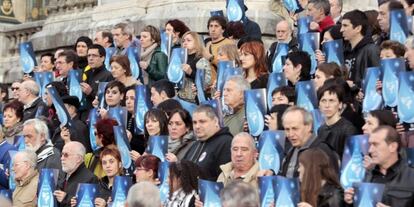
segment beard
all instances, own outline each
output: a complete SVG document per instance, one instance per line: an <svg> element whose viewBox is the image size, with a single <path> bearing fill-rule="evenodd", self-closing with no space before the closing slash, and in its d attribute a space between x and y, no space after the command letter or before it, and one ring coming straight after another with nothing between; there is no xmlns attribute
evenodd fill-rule
<svg viewBox="0 0 414 207"><path fill-rule="evenodd" d="M35 153L41 146L40 142L36 143L35 145L29 144L26 145L26 149L30 151Z"/></svg>

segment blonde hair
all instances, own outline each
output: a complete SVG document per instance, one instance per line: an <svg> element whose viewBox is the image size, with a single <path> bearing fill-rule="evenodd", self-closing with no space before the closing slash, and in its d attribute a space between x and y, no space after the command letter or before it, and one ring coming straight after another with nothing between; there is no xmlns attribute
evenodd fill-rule
<svg viewBox="0 0 414 207"><path fill-rule="evenodd" d="M203 54L204 46L201 41L201 39L197 32L191 31L189 31L185 33L184 34L182 37L182 42L187 35L191 35L194 40L195 47L196 53L196 57L200 57L199 58L203 57Z"/></svg>
<svg viewBox="0 0 414 207"><path fill-rule="evenodd" d="M227 44L220 46L218 49L218 53L222 53L226 54L230 61L234 61L237 67L241 65L241 61L239 55L238 49L236 45L232 44Z"/></svg>

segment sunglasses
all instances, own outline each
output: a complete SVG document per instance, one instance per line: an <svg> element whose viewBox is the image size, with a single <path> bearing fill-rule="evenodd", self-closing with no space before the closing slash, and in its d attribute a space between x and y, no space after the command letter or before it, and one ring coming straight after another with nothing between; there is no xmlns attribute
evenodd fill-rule
<svg viewBox="0 0 414 207"><path fill-rule="evenodd" d="M15 90L19 90L19 87L11 87L11 90L14 91Z"/></svg>

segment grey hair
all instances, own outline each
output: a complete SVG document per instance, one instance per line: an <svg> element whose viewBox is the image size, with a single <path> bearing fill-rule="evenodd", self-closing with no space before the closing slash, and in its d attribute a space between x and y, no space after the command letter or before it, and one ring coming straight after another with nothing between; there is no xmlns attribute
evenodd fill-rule
<svg viewBox="0 0 414 207"><path fill-rule="evenodd" d="M251 88L250 85L250 84L243 76L239 75L234 75L236 76L232 76L227 79L226 83L230 81L233 81L237 86L240 91L244 92L245 90L249 90Z"/></svg>
<svg viewBox="0 0 414 207"><path fill-rule="evenodd" d="M33 126L34 129L38 136L39 135L44 135L45 137L46 142L48 142L50 141L49 136L49 131L47 126L45 122L39 119L35 119L30 119L26 121L25 121L23 125L26 126L30 125Z"/></svg>
<svg viewBox="0 0 414 207"><path fill-rule="evenodd" d="M21 87L22 87L30 92L32 95L37 96L39 95L39 87L35 81L31 80L26 80L21 83Z"/></svg>
<svg viewBox="0 0 414 207"><path fill-rule="evenodd" d="M23 159L24 160L21 160L26 162L26 161L30 164L31 168L35 168L37 165L37 154L35 152L28 150L22 150L24 151L20 151L16 153L13 159L13 163L14 162L16 155L21 154L22 154Z"/></svg>
<svg viewBox="0 0 414 207"><path fill-rule="evenodd" d="M314 3L314 7L316 7L318 9L323 9L324 13L326 16L330 14L330 5L328 0L310 0L308 4L312 3L313 5Z"/></svg>
<svg viewBox="0 0 414 207"><path fill-rule="evenodd" d="M208 118L213 119L218 119L218 116L215 111L213 107L208 105L201 105L197 107L193 112L193 114L197 113L201 113L204 112Z"/></svg>
<svg viewBox="0 0 414 207"><path fill-rule="evenodd" d="M86 152L86 150L83 144L77 141L72 141L66 144L70 144L74 146L73 147L72 151L75 151L73 152L79 155L83 157L82 158L85 156Z"/></svg>
<svg viewBox="0 0 414 207"><path fill-rule="evenodd" d="M256 149L256 146L254 138L248 133L246 132L241 132L237 134L233 137L231 144L231 146L233 146L234 140L239 137L245 137L249 139L249 145L250 145L252 149Z"/></svg>
<svg viewBox="0 0 414 207"><path fill-rule="evenodd" d="M221 201L223 206L228 207L258 207L259 205L259 199L258 192L249 184L242 181L234 181L229 184L224 188L220 194Z"/></svg>
<svg viewBox="0 0 414 207"><path fill-rule="evenodd" d="M293 31L294 29L293 23L292 25L291 21L289 21L284 18L282 18L278 23L277 21L276 28L277 26L277 25L283 22L286 22L288 24L288 28L292 34Z"/></svg>
<svg viewBox="0 0 414 207"><path fill-rule="evenodd" d="M149 182L143 181L145 182L140 182L135 184L129 189L126 201L126 204L130 207L159 207L161 206L161 202L159 193L159 189L153 184Z"/></svg>
<svg viewBox="0 0 414 207"><path fill-rule="evenodd" d="M414 49L414 35L413 37L412 35L408 37L405 42L405 45L409 46L410 49Z"/></svg>
<svg viewBox="0 0 414 207"><path fill-rule="evenodd" d="M117 24L116 24L113 29L121 29L122 33L125 34L129 35L129 38L131 41L134 35L134 29L130 23L128 22L122 22Z"/></svg>
<svg viewBox="0 0 414 207"><path fill-rule="evenodd" d="M303 124L305 125L309 125L313 126L313 118L312 114L303 108L301 107L295 106L291 106L284 112L282 117L282 121L284 121L288 113L293 112L300 112L302 114L303 118Z"/></svg>

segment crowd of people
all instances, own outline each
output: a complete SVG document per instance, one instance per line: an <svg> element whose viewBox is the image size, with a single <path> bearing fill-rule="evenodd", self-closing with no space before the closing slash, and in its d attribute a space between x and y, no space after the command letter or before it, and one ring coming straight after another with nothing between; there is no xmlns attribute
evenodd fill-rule
<svg viewBox="0 0 414 207"><path fill-rule="evenodd" d="M244 16L240 22L228 22L224 16L211 16L207 23L209 37L205 40L186 23L178 19L171 19L161 26L172 39L172 48L186 48L187 60L181 67L184 73L183 84L178 85L168 80L167 73L170 57L162 49L159 25L147 25L137 34L129 22L118 23L110 30L97 31L93 38L83 36L78 38L72 49L59 49L54 53L41 54L39 65L34 68L34 72L53 72L54 80L45 86L55 88L71 119L71 125L62 126L51 93L40 94L42 87L30 74L24 74L23 79L14 81L11 85L2 84L0 88L0 107L3 116L0 149L0 189L13 189L7 179L13 173L15 182L11 206L37 206L39 177L42 168L58 169L57 186L53 194L59 206L75 206L78 201L76 195L79 183L93 183L98 185L97 197L93 202L97 207L111 206L111 193L116 175L130 176L135 184L130 189L125 201L128 207L153 207L203 206L198 187L199 179L222 182L224 187L220 194L222 205L228 207L261 206L259 196L259 177L276 175L298 179L300 183L300 207L326 207L353 206L356 190L352 187L344 189L339 180L342 159L347 139L351 136L361 134L369 136L369 150L363 162L366 171L363 182L385 184L385 190L376 207L397 206L414 206L414 169L408 163L404 148L413 147L408 127L399 122L395 107L382 107L363 114L364 84L367 68L381 66L381 60L392 58L405 58L407 71L414 69L414 39L411 35L404 44L390 39L390 11L402 8L408 17L414 14L414 0L380 0L378 10L342 12L343 0L298 0L304 10L278 22L275 28L276 41L267 49L261 39L260 25ZM267 88L278 46L283 43L289 47L282 70L288 84L271 91L272 106L264 117L267 130L283 130L286 136L280 171L259 168L257 137L250 134L246 118L245 90ZM328 62L324 51L317 50L314 57L299 48L296 21L302 16L311 16L310 31L320 32L321 44L333 40L344 40L344 65ZM169 162L169 196L161 203L159 187L160 182L159 167L162 159L145 151L153 136L168 136L168 150L164 159ZM298 98L295 88L301 81L313 81L317 94L318 106L324 118L320 127L315 130L313 113L296 105ZM136 128L136 88L144 84L148 89L153 107L144 114L144 131L139 134ZM115 138L114 126L122 126L126 129L133 166L124 170L122 157ZM199 103L195 76L200 70L204 72L202 89L209 99L216 99L223 104L223 118L214 107ZM229 61L242 70L242 74L228 77L221 92L217 85L218 69L221 61ZM127 51L131 47L140 48L139 67L142 73L140 78L133 78ZM81 72L80 86L83 96L81 101L70 92L70 74L72 70ZM128 114L126 124L109 117L109 109L115 107L125 107ZM106 48L115 47L115 53L109 60L110 69L105 66ZM94 109L100 115L94 126L90 127L90 113ZM199 105L191 112L181 105L181 100ZM376 91L381 97L382 81L377 79ZM24 137L25 149L18 150L20 136ZM312 60L317 62L316 71L312 74ZM108 82L104 89L99 89L100 82ZM96 146L90 141L92 136L96 138ZM99 97L98 90L103 90L103 99ZM19 151L12 156L8 152L13 150ZM1 207L8 201L0 199Z"/></svg>

